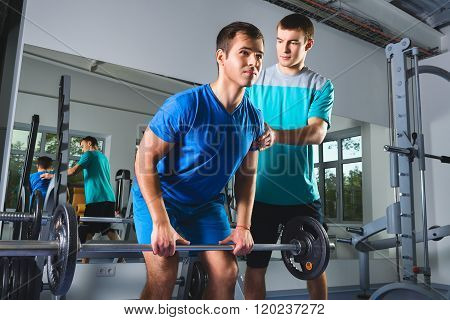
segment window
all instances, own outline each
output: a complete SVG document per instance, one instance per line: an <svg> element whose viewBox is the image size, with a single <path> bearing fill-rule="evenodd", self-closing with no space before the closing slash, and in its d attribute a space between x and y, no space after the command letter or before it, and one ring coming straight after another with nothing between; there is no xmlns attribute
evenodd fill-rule
<svg viewBox="0 0 450 320"><path fill-rule="evenodd" d="M16 208L18 191L23 168L24 159L25 159L29 130L26 125L19 125L13 132L9 170L5 208L12 209ZM31 173L37 172L36 161L39 156L47 156L55 160L58 147L58 141L55 129L43 128L39 130L37 137L33 164L31 168ZM82 138L90 134L77 133L69 134L69 166L75 165L81 156L82 152L79 144ZM69 187L79 186L83 188L83 175L80 171L77 175L70 176L68 180ZM103 153L104 139L97 137L99 144L99 150ZM56 168L56 163L54 162L53 167Z"/></svg>
<svg viewBox="0 0 450 320"><path fill-rule="evenodd" d="M361 131L359 127L350 129L329 133L322 144L313 146L314 171L322 201L325 218L329 221L337 223L362 222L362 148Z"/></svg>

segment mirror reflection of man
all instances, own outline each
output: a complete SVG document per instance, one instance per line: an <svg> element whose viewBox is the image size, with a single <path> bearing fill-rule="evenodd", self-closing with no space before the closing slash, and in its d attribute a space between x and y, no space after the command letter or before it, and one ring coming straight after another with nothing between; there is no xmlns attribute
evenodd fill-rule
<svg viewBox="0 0 450 320"><path fill-rule="evenodd" d="M81 140L80 145L83 153L77 164L68 170L68 175L74 175L83 170L85 198L86 202L85 217L106 217L113 218L115 215L115 196L110 181L110 167L108 159L99 149L97 139L91 136L87 136ZM83 243L92 239L95 233L99 233L106 234L110 240L120 240L116 231L112 229L110 223L95 223L84 223L79 227L80 242Z"/></svg>

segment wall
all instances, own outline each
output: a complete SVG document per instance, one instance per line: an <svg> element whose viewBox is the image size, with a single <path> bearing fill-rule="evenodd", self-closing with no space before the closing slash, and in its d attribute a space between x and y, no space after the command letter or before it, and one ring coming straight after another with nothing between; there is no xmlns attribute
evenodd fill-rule
<svg viewBox="0 0 450 320"><path fill-rule="evenodd" d="M57 102L59 78L63 74L71 74L71 98L70 129L93 134L105 137L107 143L106 154L110 160L112 182L115 173L118 169L125 168L133 171L137 126L147 124L152 115L156 111L156 107L152 101L160 104L166 99L167 95L147 92L118 83L102 79L85 73L31 58L24 57L20 81L15 122L24 123L30 123L33 114L40 114L40 125L56 128L57 114Z"/></svg>
<svg viewBox="0 0 450 320"><path fill-rule="evenodd" d="M152 0L133 0L131 5L127 2L100 0L94 2L87 0L74 1L66 0L30 0L27 9L28 14L24 34L25 43L160 74L180 79L203 83L212 81L216 76L216 69L214 61L215 39L220 28L233 21L240 20L251 22L258 26L266 37L266 51L265 66L275 63L275 25L284 16L291 12L261 0L207 0L168 0L164 1ZM334 113L341 116L378 124L387 124L385 58L383 49L321 24L316 23L316 43L308 58L308 65L313 69L332 79L336 88L336 101Z"/></svg>
<svg viewBox="0 0 450 320"><path fill-rule="evenodd" d="M423 132L425 136L425 153L450 156L449 122L450 124L450 87L448 82L441 78L431 75L424 74L420 76L423 126ZM446 225L450 224L450 216L448 207L450 172L450 167L435 160L426 159L426 185L428 217L428 226L437 225ZM448 271L450 263L450 236L438 242L430 241L430 262L432 270L432 282L450 285L450 275ZM444 69L450 72L450 52L441 55L421 61L421 65L433 65ZM419 264L422 265L422 260L419 260ZM421 197L417 197L418 202Z"/></svg>

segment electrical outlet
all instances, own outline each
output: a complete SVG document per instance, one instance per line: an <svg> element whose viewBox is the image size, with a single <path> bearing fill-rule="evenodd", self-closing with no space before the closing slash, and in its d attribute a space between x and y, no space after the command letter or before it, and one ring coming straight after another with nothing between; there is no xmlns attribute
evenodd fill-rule
<svg viewBox="0 0 450 320"><path fill-rule="evenodd" d="M99 277L114 277L116 272L116 267L114 266L98 266L96 269L96 276Z"/></svg>

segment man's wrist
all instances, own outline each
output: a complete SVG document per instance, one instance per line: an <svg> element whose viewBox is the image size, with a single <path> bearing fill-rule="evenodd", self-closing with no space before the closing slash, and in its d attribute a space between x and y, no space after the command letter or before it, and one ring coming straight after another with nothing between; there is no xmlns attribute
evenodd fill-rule
<svg viewBox="0 0 450 320"><path fill-rule="evenodd" d="M250 229L251 225L239 224L237 224L236 227L237 230L238 228L250 231Z"/></svg>

